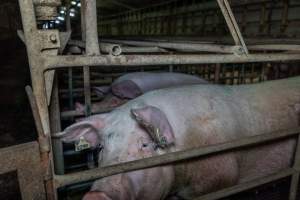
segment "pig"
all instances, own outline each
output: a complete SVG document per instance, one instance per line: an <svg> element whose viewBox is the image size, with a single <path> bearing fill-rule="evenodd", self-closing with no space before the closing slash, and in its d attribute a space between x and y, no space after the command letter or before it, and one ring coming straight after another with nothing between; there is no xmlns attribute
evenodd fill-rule
<svg viewBox="0 0 300 200"><path fill-rule="evenodd" d="M136 72L134 73L130 73L120 77L114 81L110 87L106 86L100 87L94 87L93 89L98 96L104 98L101 102L97 102L92 106L92 110L100 110L108 108L114 108L121 105L125 103L130 99L133 99L147 92L159 89L184 85L201 84L208 84L208 82L196 76L179 73L171 73L167 72L163 73L143 72ZM84 113L84 107L81 103L76 103L76 109L82 113Z"/></svg>
<svg viewBox="0 0 300 200"><path fill-rule="evenodd" d="M138 72L134 73L130 73L123 76L114 81L111 87L112 93L116 96L122 98L133 99L149 91L159 89L184 85L201 84L207 84L208 82L195 76L179 73L172 73L168 72L164 73L139 72Z"/></svg>
<svg viewBox="0 0 300 200"><path fill-rule="evenodd" d="M223 143L247 137L298 127L299 123L300 77L276 81L272 81L258 84L235 86L205 85L196 85L162 89L150 92L131 101L109 113L92 116L67 128L61 133L57 135L63 141L69 143L84 139L94 147L101 145L102 149L99 155L99 167L103 167L116 164L169 153ZM275 173L290 166L292 162L296 142L294 138L279 141L254 148L232 152L228 152L199 159L194 159L183 162L120 174L108 177L95 181L89 192L82 198L85 200L136 200L140 199L149 200L168 199L166 198L192 199L208 193Z"/></svg>

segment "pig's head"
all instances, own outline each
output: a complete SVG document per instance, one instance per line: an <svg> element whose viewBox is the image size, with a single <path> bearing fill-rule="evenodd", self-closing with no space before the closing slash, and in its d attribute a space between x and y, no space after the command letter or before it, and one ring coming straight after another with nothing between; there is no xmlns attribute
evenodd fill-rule
<svg viewBox="0 0 300 200"><path fill-rule="evenodd" d="M143 93L140 88L137 84L130 80L126 80L124 81L123 81L113 84L111 89L112 89L113 94L121 98L133 99L143 94Z"/></svg>
<svg viewBox="0 0 300 200"><path fill-rule="evenodd" d="M140 108L129 109L127 105L108 114L87 119L82 122L74 124L65 130L65 136L63 140L68 142L72 141L76 141L83 137L94 146L101 144L103 148L99 156L99 166L106 166L153 156L159 154L165 149L169 149L174 142L174 133L166 115L158 108L151 106L147 106ZM85 196L85 199L95 196L99 196L99 199L123 199L126 194L127 196L125 199L142 199L141 194L153 195L155 200L166 196L170 190L173 179L173 171L169 169L171 167L157 167L151 169L136 171L105 178L95 182L90 193ZM151 193L155 190L155 195Z"/></svg>
<svg viewBox="0 0 300 200"><path fill-rule="evenodd" d="M101 115L95 115L85 119L66 128L59 136L63 142L67 143L78 142L82 139L89 143L92 148L96 148L100 145L104 148L102 154L103 154L102 159L99 164L104 165L147 157L155 154L157 149L168 149L174 142L174 135L173 130L164 112L158 108L151 106L145 106L140 108L128 109L127 110L125 105L125 109L118 109L112 113Z"/></svg>

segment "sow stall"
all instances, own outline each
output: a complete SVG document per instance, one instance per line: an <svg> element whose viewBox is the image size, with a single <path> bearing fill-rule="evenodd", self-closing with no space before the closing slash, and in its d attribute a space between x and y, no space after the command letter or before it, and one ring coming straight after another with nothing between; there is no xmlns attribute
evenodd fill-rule
<svg viewBox="0 0 300 200"><path fill-rule="evenodd" d="M32 82L32 89L28 86L26 89L32 108L39 137L38 143L32 143L0 150L0 155L4 161L11 157L12 153L21 152L12 161L1 165L1 174L13 170L17 170L19 175L22 195L23 199L58 199L57 190L65 186L79 184L120 173L178 162L198 157L203 157L214 154L246 148L289 137L299 137L300 129L289 130L257 136L214 146L167 154L161 156L144 159L102 168L94 168L86 171L64 174L64 168L63 145L60 140L50 137L61 130L61 117L71 118L80 115L75 111L60 112L59 93L57 74L60 69L68 69L70 83L72 83L72 73L71 69L79 67L83 68L83 88L85 103L85 116L104 111L91 110L91 67L99 67L103 68L118 67L137 69L149 66L167 66L170 71L181 65L193 65L193 71L196 65L207 65L206 69L212 67L216 68L213 78L218 83L221 64L248 63L262 63L300 60L299 46L283 43L270 43L264 46L256 45L247 46L229 4L228 0L217 0L218 5L224 17L230 33L233 38L234 44L188 43L184 45L175 42L118 40L114 38L98 38L96 0L82 0L81 4L82 30L83 36L82 41L72 42L85 49L85 55L62 55L64 48L69 41L71 30L69 25L64 33L56 29L39 29L41 21L54 19L57 15L57 8L62 3L57 0L19 0L23 24L23 32L18 32L26 45L30 66ZM242 184L200 197L198 199L218 199L286 177L292 176L289 199L296 200L300 166L299 154L300 149L298 145L293 167L276 174L257 180ZM32 185L26 182L30 182L33 177L37 183ZM67 92L72 95L74 91L72 87ZM232 78L232 83L236 79L240 82L240 78ZM18 163L14 160L26 160ZM204 74L210 74L207 70Z"/></svg>

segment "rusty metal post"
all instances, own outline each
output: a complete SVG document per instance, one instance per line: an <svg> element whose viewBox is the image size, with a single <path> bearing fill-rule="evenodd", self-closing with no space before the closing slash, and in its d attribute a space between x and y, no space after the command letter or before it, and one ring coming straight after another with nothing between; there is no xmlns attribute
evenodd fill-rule
<svg viewBox="0 0 300 200"><path fill-rule="evenodd" d="M26 86L26 90L33 114L35 123L37 129L38 135L38 140L40 149L41 163L44 174L45 185L46 187L47 199L54 199L52 192L53 190L51 169L50 168L50 163L49 154L50 150L49 135L44 135L44 131L42 126L41 119L40 115L39 115L37 103L34 95L32 90L30 86Z"/></svg>
<svg viewBox="0 0 300 200"><path fill-rule="evenodd" d="M44 146L49 145L49 149L44 149L41 152L42 161L42 165L44 173L44 178L46 190L47 198L49 200L55 199L56 194L53 188L52 179L53 170L52 165L52 154L50 153L51 147L50 134L49 117L47 99L46 86L44 78L44 70L42 69L45 63L44 62L43 54L46 55L54 55L54 51L58 52L58 48L60 44L59 39L58 31L53 30L45 31L41 31L37 29L36 17L35 14L34 5L32 0L19 0L24 32L24 39L25 37L27 51L32 81L34 99L36 100L36 106L33 106L36 113L35 115L40 118L40 124L37 120L41 138L45 139L45 141L40 141L40 146ZM57 48L57 50L46 52L41 53L41 51L48 48L51 49Z"/></svg>

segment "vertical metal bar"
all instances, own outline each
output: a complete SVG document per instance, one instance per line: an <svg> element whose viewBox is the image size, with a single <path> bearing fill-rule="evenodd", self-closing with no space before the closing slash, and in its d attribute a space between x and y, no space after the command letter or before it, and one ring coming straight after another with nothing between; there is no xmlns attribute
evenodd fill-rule
<svg viewBox="0 0 300 200"><path fill-rule="evenodd" d="M295 159L293 169L297 171L297 172L293 174L291 182L289 198L289 200L296 200L298 189L299 180L300 168L300 137L298 134L297 146L294 161Z"/></svg>
<svg viewBox="0 0 300 200"><path fill-rule="evenodd" d="M83 69L84 86L85 105L85 114L86 116L90 116L91 114L91 92L90 87L91 89L90 76L90 67L88 66L84 66Z"/></svg>
<svg viewBox="0 0 300 200"><path fill-rule="evenodd" d="M73 70L72 68L68 68L68 91L69 105L69 109L72 110L74 109L74 103L73 94L74 96L73 91Z"/></svg>
<svg viewBox="0 0 300 200"><path fill-rule="evenodd" d="M44 174L44 179L46 190L47 199L55 199L55 196L53 190L53 186L51 178L52 178L51 170L49 169L50 165L49 155L50 147L48 141L48 136L45 136L41 120L41 117L39 113L37 104L36 99L30 86L26 86L26 88L25 88L31 107L34 118L34 119L38 134L38 140L40 149L41 163Z"/></svg>
<svg viewBox="0 0 300 200"><path fill-rule="evenodd" d="M19 4L21 13L25 39L29 63L30 64L33 92L36 98L36 103L43 131L43 135L48 138L50 136L49 115L48 110L47 97L45 92L46 88L43 71L38 69L42 69L41 65L44 63L40 55L40 41L36 39L39 37L38 35L34 7L32 0L19 0ZM45 170L45 183L47 198L49 200L55 199L56 193L53 188L51 177L46 177L51 170L51 164L52 156L47 152L41 152L42 158L43 169ZM51 141L48 142L51 143Z"/></svg>
<svg viewBox="0 0 300 200"><path fill-rule="evenodd" d="M96 1L94 0L82 0L82 5L81 9L82 15L82 19L85 23L83 24L85 24L82 28L82 32L85 32L86 46L86 54L89 55L100 55L98 36L97 25L97 14ZM86 116L92 115L91 114L91 93L90 86L91 88L90 79L90 69L88 66L84 66L83 70L84 78L84 84L85 102L86 110L85 108Z"/></svg>
<svg viewBox="0 0 300 200"><path fill-rule="evenodd" d="M98 39L97 14L96 0L83 0L84 4L83 10L85 23L86 41L86 54L90 56L93 55L100 55L99 43ZM84 85L85 103L86 107L85 111L86 116L90 116L91 114L91 93L90 72L90 68L86 66L85 66L83 71L84 73ZM88 162L88 167L91 168L95 168L93 152L89 152L87 156ZM129 17L128 20L129 22Z"/></svg>
<svg viewBox="0 0 300 200"><path fill-rule="evenodd" d="M266 19L266 4L264 3L261 8L260 15L260 20L259 33L262 34L266 31L265 30L266 25L265 27Z"/></svg>
<svg viewBox="0 0 300 200"><path fill-rule="evenodd" d="M289 4L289 0L283 0L283 7L282 14L281 25L281 29L280 27L281 34L284 34L288 25L288 20Z"/></svg>
<svg viewBox="0 0 300 200"><path fill-rule="evenodd" d="M52 133L56 133L61 131L61 124L60 113L59 96L59 92L57 74L54 81L54 83L53 92L50 107L50 113L51 131ZM55 139L55 137L52 141L53 151L53 157L55 173L59 175L60 175L64 174L64 165L63 148L62 141L59 139Z"/></svg>
<svg viewBox="0 0 300 200"><path fill-rule="evenodd" d="M216 64L215 67L215 73L214 77L215 75L214 80L215 84L219 84L220 78L221 64Z"/></svg>

